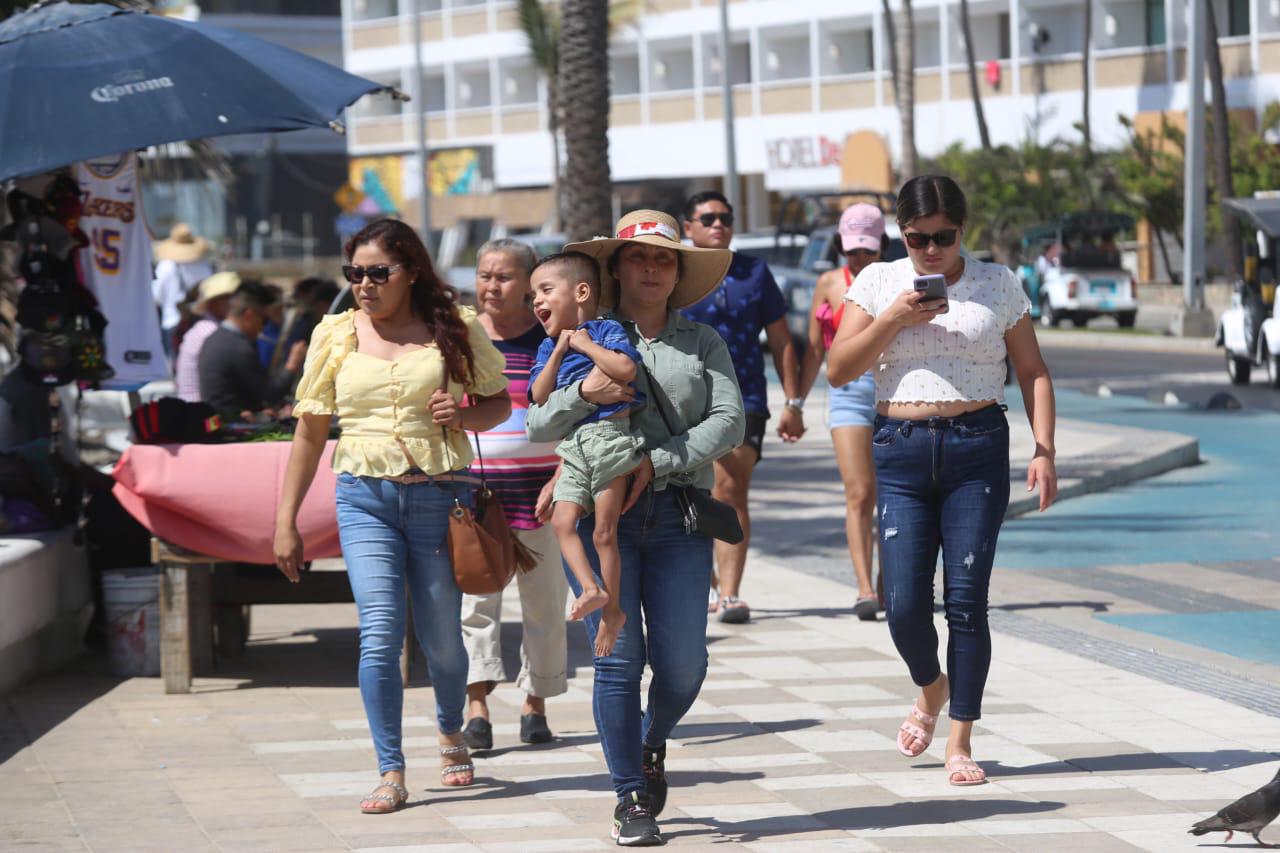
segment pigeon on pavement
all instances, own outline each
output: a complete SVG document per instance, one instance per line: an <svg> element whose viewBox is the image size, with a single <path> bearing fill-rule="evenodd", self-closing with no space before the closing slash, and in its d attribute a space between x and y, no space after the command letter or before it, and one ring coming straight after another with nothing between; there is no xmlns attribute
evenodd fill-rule
<svg viewBox="0 0 1280 853"><path fill-rule="evenodd" d="M1251 834L1260 846L1269 848L1280 846L1264 843L1258 834L1280 814L1280 770L1266 785L1225 807L1216 814L1193 825L1189 833L1198 836L1211 832L1220 831L1228 832L1225 841L1229 842L1235 830Z"/></svg>

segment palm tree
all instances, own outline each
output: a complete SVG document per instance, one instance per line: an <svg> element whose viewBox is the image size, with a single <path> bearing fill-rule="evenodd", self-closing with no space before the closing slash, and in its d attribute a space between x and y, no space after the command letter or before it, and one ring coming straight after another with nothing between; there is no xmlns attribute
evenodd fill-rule
<svg viewBox="0 0 1280 853"><path fill-rule="evenodd" d="M887 32L887 41L889 53L889 66L891 74L891 82L893 87L895 104L897 104L899 79L899 65L896 38L896 28L889 0L881 0L884 21Z"/></svg>
<svg viewBox="0 0 1280 853"><path fill-rule="evenodd" d="M991 142L982 104L979 87L975 61L968 0L961 0L960 5L962 31L966 53L968 78L982 149L991 150Z"/></svg>
<svg viewBox="0 0 1280 853"><path fill-rule="evenodd" d="M560 111L558 81L560 22L555 12L539 0L519 0L518 11L519 22L528 44L530 57L546 83L548 127L551 136L553 177L551 189L553 204L555 230L559 232L563 228L561 186L560 129Z"/></svg>
<svg viewBox="0 0 1280 853"><path fill-rule="evenodd" d="M897 63L895 92L901 124L902 150L901 177L905 180L915 176L918 169L918 162L914 131L915 90L914 85L914 21L911 0L902 0L902 20L896 28L896 43Z"/></svg>
<svg viewBox="0 0 1280 853"><path fill-rule="evenodd" d="M1207 0L1193 0L1193 2L1205 2L1208 8L1206 14L1207 36L1206 53L1212 96L1212 122L1215 190L1219 201L1234 196L1231 156L1230 122L1224 83L1217 22L1212 3ZM1235 216L1229 211L1222 208L1222 229L1226 239L1225 274L1230 282L1240 276L1243 265L1242 246L1238 238Z"/></svg>
<svg viewBox="0 0 1280 853"><path fill-rule="evenodd" d="M1082 67L1082 93L1083 97L1081 130L1083 136L1084 156L1086 164L1092 160L1090 109L1091 82L1090 65L1090 60L1092 36L1093 0L1084 0L1084 10Z"/></svg>
<svg viewBox="0 0 1280 853"><path fill-rule="evenodd" d="M569 240L585 240L593 236L610 233L612 223L611 186L608 147L609 98L610 94L608 59L608 4L594 0L563 0L559 48L558 91L571 94L560 105L567 154L563 178L565 231Z"/></svg>

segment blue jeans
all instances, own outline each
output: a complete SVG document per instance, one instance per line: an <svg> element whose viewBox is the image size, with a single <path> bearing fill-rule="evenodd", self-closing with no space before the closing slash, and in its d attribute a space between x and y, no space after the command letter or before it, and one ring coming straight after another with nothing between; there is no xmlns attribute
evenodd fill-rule
<svg viewBox="0 0 1280 853"><path fill-rule="evenodd" d="M615 792L621 800L633 791L643 791L642 746L661 747L696 699L707 671L706 602L712 565L712 540L703 536L686 534L673 490L647 491L619 521L617 536L622 568L619 601L626 620L611 655L594 658L593 713ZM599 563L593 543L594 518L594 514L579 521L578 533L599 578ZM645 712L641 713L640 684L646 661L653 671ZM593 647L602 611L595 611L583 620ZM566 566L566 573L575 596L582 592Z"/></svg>
<svg viewBox="0 0 1280 853"><path fill-rule="evenodd" d="M933 620L934 583L939 547L943 554L944 606L948 626L947 665L951 694L949 715L953 720L970 721L981 718L981 701L990 664L991 644L988 617L988 591L997 538L1009 501L1010 481L1008 424L1002 406L993 405L961 417L910 421L877 416L872 442L880 500L880 533L889 627L894 642L917 686L931 684L940 675L937 634Z"/></svg>
<svg viewBox="0 0 1280 853"><path fill-rule="evenodd" d="M402 747L403 688L399 665L406 624L406 585L412 604L415 633L428 661L434 691L439 732L450 735L462 729L468 666L460 625L461 593L456 584L447 545L448 514L456 498L470 506L473 487L447 480L408 484L342 473L337 477L336 498L340 540L359 617L360 635L359 685L381 773L406 767Z"/></svg>

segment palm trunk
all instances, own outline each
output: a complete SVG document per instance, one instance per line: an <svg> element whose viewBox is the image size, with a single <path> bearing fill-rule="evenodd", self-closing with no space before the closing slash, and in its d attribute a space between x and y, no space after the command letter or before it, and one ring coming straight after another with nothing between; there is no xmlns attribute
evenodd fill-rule
<svg viewBox="0 0 1280 853"><path fill-rule="evenodd" d="M1223 199L1234 197L1231 152L1230 129L1217 25L1212 3L1204 0L1208 7L1206 16L1207 32L1206 53L1212 96L1214 175L1216 193L1220 204ZM1238 235L1235 217L1230 211L1222 209L1222 230L1226 240L1225 273L1228 280L1233 281L1240 277L1243 266L1242 245Z"/></svg>
<svg viewBox="0 0 1280 853"><path fill-rule="evenodd" d="M895 103L897 103L900 71L896 40L897 36L895 23L889 0L881 0L884 20L887 30L887 39L891 77Z"/></svg>
<svg viewBox="0 0 1280 853"><path fill-rule="evenodd" d="M612 220L610 171L608 153L609 92L608 63L608 5L597 0L563 0L561 20L558 91L572 94L561 102L562 125L565 134L566 160L563 178L565 231L569 241L586 240L593 236L611 233Z"/></svg>
<svg viewBox="0 0 1280 853"><path fill-rule="evenodd" d="M560 120L559 111L560 107L558 94L557 81L553 75L548 80L548 124L552 147L552 182L551 189L553 209L554 232L561 233L564 227L562 190L562 174L560 152Z"/></svg>
<svg viewBox="0 0 1280 853"><path fill-rule="evenodd" d="M908 180L916 176L918 169L917 155L914 130L914 110L915 102L914 79L914 24L911 0L902 0L902 9L903 15L902 26L897 30L900 83L897 90L897 97L901 123L902 147L902 179Z"/></svg>
<svg viewBox="0 0 1280 853"><path fill-rule="evenodd" d="M1085 0L1084 7L1084 29L1082 59L1082 129L1085 165L1092 161L1090 112L1091 86L1090 61L1092 36L1093 0Z"/></svg>
<svg viewBox="0 0 1280 853"><path fill-rule="evenodd" d="M968 76L971 93L981 145L984 150L991 150L991 142L982 104L975 61L968 0L961 0L960 7L963 37L966 51Z"/></svg>

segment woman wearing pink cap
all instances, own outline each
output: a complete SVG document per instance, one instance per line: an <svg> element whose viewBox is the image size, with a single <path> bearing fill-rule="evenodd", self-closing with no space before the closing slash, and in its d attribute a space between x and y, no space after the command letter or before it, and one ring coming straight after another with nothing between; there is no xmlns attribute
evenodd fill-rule
<svg viewBox="0 0 1280 853"><path fill-rule="evenodd" d="M873 423L876 414L874 375L869 371L846 385L832 387L828 397L828 420L846 498L846 534L857 581L858 597L853 612L863 621L875 621L879 601L872 580L872 522L876 499L876 487L871 445ZM838 229L847 266L824 273L816 282L809 328L809 339L801 370L801 397L809 393L842 319L845 294L856 276L869 264L881 260L886 244L884 216L880 209L866 202L849 206L842 214Z"/></svg>

